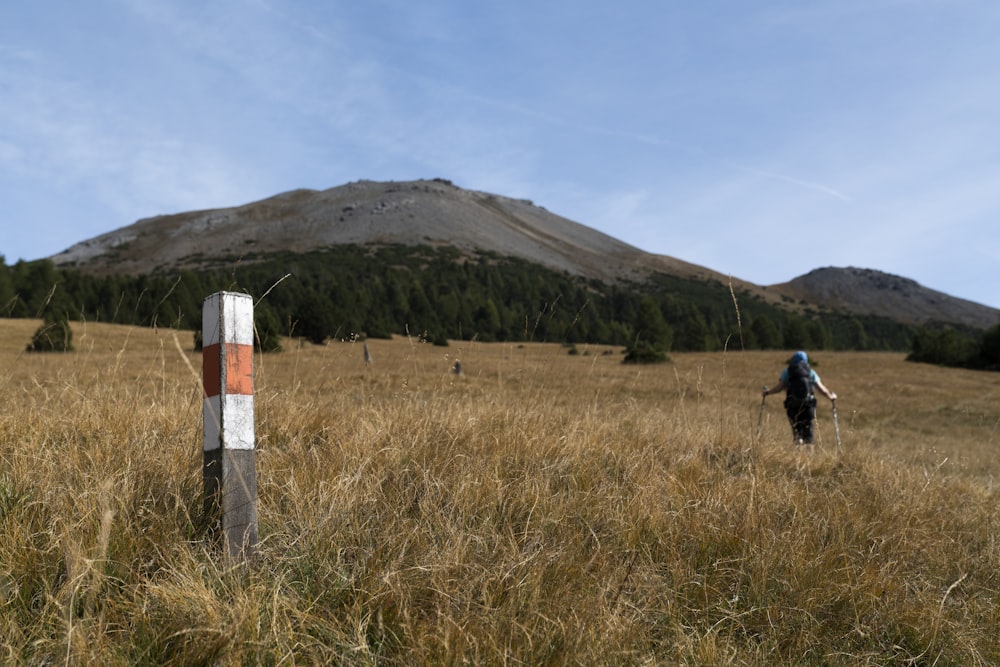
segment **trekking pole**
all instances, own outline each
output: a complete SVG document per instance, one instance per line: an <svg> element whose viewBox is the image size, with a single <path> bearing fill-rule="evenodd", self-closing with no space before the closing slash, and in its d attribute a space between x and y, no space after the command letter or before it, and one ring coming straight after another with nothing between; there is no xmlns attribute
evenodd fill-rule
<svg viewBox="0 0 1000 667"><path fill-rule="evenodd" d="M832 413L835 430L836 438L837 450L839 454L841 451L841 440L838 421L837 414L836 403L836 399L832 399Z"/></svg>
<svg viewBox="0 0 1000 667"><path fill-rule="evenodd" d="M765 408L766 394L768 388L765 384L763 387L761 404L759 412L757 431L756 437L759 439L761 435L762 429L762 420Z"/></svg>

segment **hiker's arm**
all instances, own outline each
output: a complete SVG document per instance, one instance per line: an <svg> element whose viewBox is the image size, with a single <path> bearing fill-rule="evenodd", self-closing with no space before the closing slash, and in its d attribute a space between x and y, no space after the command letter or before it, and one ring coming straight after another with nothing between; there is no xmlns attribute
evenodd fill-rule
<svg viewBox="0 0 1000 667"><path fill-rule="evenodd" d="M779 379L778 383L773 387L767 389L763 392L764 396L774 393L779 393L785 389L785 383L783 380Z"/></svg>
<svg viewBox="0 0 1000 667"><path fill-rule="evenodd" d="M819 390L822 394L832 401L837 399L836 394L830 391L821 381L817 380L815 384L815 388Z"/></svg>

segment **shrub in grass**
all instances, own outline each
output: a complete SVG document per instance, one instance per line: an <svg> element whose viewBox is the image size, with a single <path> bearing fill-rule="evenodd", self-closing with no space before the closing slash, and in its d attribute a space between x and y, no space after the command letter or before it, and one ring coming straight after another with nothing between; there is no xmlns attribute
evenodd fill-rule
<svg viewBox="0 0 1000 667"><path fill-rule="evenodd" d="M68 320L65 316L46 316L45 320L34 333L31 340L25 349L29 352L67 352L73 350L72 341L72 332Z"/></svg>
<svg viewBox="0 0 1000 667"><path fill-rule="evenodd" d="M626 349L625 355L622 363L643 364L666 363L669 359L668 355L663 351L644 341L637 341L634 345Z"/></svg>

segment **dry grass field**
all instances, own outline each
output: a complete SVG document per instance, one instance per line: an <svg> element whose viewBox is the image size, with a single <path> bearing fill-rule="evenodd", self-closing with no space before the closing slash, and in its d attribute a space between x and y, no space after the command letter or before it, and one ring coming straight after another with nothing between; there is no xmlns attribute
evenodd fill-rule
<svg viewBox="0 0 1000 667"><path fill-rule="evenodd" d="M839 396L839 452L829 402L821 399L815 452L795 451L778 396L767 398L760 433L761 384L774 384L787 352L684 354L661 366L623 366L619 349L583 346L575 356L559 345L457 343L440 348L406 339L369 341L374 363L366 368L360 343L286 344L286 352L255 358L260 554L250 563L233 562L203 536L200 361L190 333L74 323L74 353L24 354L36 321L0 321L0 663L38 665L456 664L527 665L986 665L1000 664L1000 375L905 363L901 354L818 353L816 369Z"/></svg>

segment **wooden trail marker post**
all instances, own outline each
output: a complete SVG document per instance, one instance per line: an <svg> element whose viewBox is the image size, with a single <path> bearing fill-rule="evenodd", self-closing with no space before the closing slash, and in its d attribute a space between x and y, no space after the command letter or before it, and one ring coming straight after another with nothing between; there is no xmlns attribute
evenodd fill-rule
<svg viewBox="0 0 1000 667"><path fill-rule="evenodd" d="M202 327L204 402L203 408L204 424L204 507L212 534L218 535L220 528L231 556L251 557L256 549L258 529L253 389L253 301L250 295L230 292L218 292L206 298L203 307Z"/></svg>

